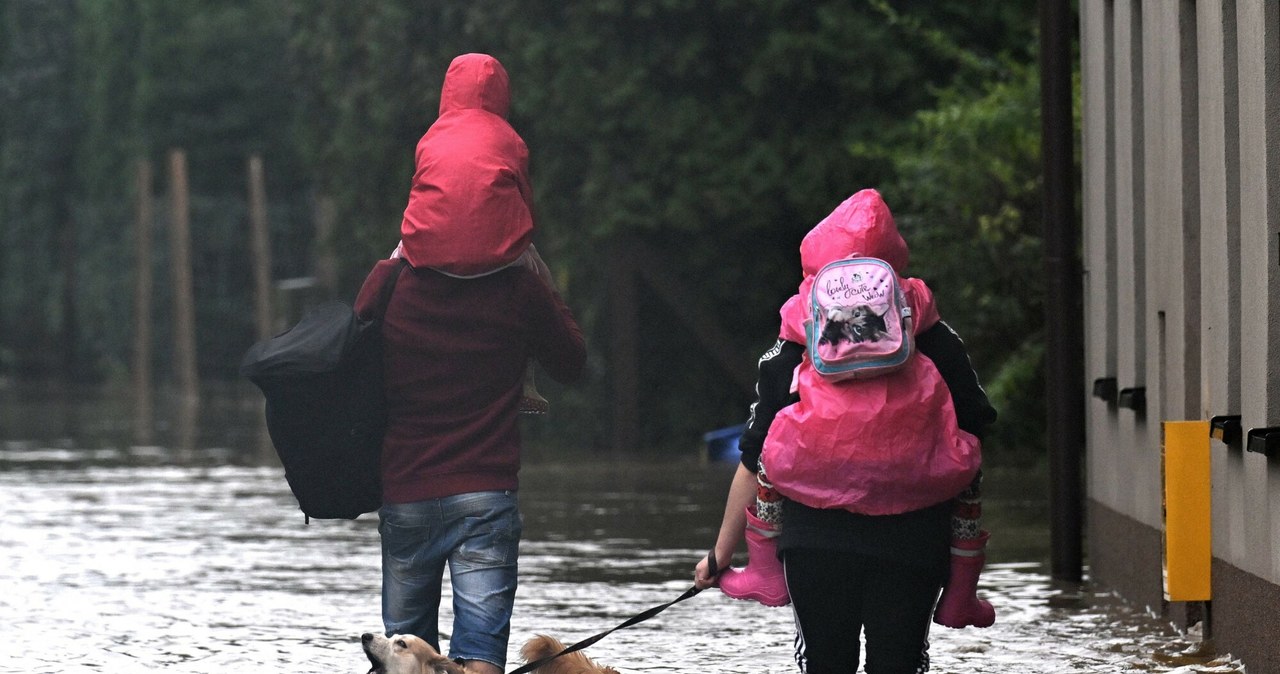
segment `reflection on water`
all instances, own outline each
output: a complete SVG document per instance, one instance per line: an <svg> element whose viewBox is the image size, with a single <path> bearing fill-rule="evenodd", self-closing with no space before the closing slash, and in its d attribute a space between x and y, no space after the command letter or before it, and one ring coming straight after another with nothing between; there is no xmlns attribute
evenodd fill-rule
<svg viewBox="0 0 1280 674"><path fill-rule="evenodd" d="M185 451L66 439L15 440L6 422L0 458L0 623L7 627L0 643L0 672L133 672L155 667L178 672L354 672L366 670L357 635L380 629L376 516L350 521L314 521L306 527L278 469L254 450L227 449L256 438L256 428L241 419L233 441ZM521 475L525 531L512 653L533 633L549 633L569 643L613 626L645 608L672 600L688 587L693 563L713 541L732 465L601 460L529 465ZM1195 645L1141 612L1086 590L1056 588L1044 574L1043 502L1019 493L1028 480L995 474L988 479L987 521L996 533L982 591L998 608L998 623L988 630L935 630L932 648L934 671L1041 672L1238 672L1239 665L1186 665L1210 659L1175 657ZM796 672L791 657L791 612L728 599L711 590L591 646L590 656L627 672ZM441 627L447 630L450 618L446 603Z"/></svg>

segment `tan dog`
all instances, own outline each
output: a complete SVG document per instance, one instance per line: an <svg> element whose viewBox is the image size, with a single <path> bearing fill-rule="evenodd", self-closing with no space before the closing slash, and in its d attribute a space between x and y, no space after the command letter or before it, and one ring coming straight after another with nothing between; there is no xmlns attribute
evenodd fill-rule
<svg viewBox="0 0 1280 674"><path fill-rule="evenodd" d="M463 666L442 655L421 638L411 635L395 635L388 637L378 634L367 633L362 636L362 646L372 665L369 674L469 674ZM530 674L620 674L613 668L599 666L580 652L574 652L560 657L534 670ZM560 652L566 647L561 642L549 636L537 635L524 644L521 654L526 664Z"/></svg>
<svg viewBox="0 0 1280 674"><path fill-rule="evenodd" d="M362 637L362 645L365 653L372 664L369 674L468 674L463 666L442 655L421 638L411 635L395 635L387 637L380 634L364 633Z"/></svg>
<svg viewBox="0 0 1280 674"><path fill-rule="evenodd" d="M583 655L580 650L557 658L534 670L531 674L619 674L613 667L601 667ZM526 663L534 661L561 652L565 647L561 642L549 636L537 635L524 644L521 654Z"/></svg>

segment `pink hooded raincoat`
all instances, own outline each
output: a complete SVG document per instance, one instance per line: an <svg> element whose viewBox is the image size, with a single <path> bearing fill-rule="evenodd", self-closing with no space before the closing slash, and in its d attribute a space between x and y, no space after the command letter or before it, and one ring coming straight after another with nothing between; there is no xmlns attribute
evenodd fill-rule
<svg viewBox="0 0 1280 674"><path fill-rule="evenodd" d="M529 153L525 143L506 120L510 101L508 73L494 57L483 54L464 54L453 59L444 79L438 117L418 143L415 154L416 169L401 228L402 241L399 251L413 267L428 267L456 276L475 276L494 271L514 262L530 245L533 230L532 195L528 172Z"/></svg>
<svg viewBox="0 0 1280 674"><path fill-rule="evenodd" d="M969 485L981 463L980 444L976 437L958 428L951 395L933 362L917 353L900 369L871 379L830 382L816 372L806 352L792 383L801 400L778 413L768 431L761 458L766 473L780 494L814 508L838 508L869 515L895 514L920 509L953 498ZM914 333L919 334L940 320L930 291L922 280L902 277L910 254L884 201L876 190L866 189L851 196L806 235L800 247L804 279L797 294L782 305L780 337L804 345L810 293L815 273L828 263L851 256L868 256L883 259L897 271L914 318Z"/></svg>

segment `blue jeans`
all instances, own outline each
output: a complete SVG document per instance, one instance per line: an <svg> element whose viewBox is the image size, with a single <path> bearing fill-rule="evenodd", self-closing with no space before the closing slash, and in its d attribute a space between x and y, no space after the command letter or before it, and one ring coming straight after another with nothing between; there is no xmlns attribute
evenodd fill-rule
<svg viewBox="0 0 1280 674"><path fill-rule="evenodd" d="M383 576L382 609L386 634L412 634L421 637L438 650L438 617L444 567L448 562L453 593L454 622L448 657L482 661L505 667L510 625L517 582L517 561L522 522L515 492L492 491L461 494L437 499L401 504L385 504L379 510Z"/></svg>

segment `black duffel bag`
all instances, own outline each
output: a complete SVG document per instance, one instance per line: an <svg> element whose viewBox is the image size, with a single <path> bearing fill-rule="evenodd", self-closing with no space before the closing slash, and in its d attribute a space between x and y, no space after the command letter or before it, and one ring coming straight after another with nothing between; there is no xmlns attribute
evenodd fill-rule
<svg viewBox="0 0 1280 674"><path fill-rule="evenodd" d="M265 412L268 432L285 471L285 477L306 519L352 519L381 507L380 454L386 423L381 322L396 282L404 267L403 262L384 283L372 316L361 318L350 305L337 301L326 302L308 311L292 329L253 345L242 360L239 372L260 388L266 399Z"/></svg>

